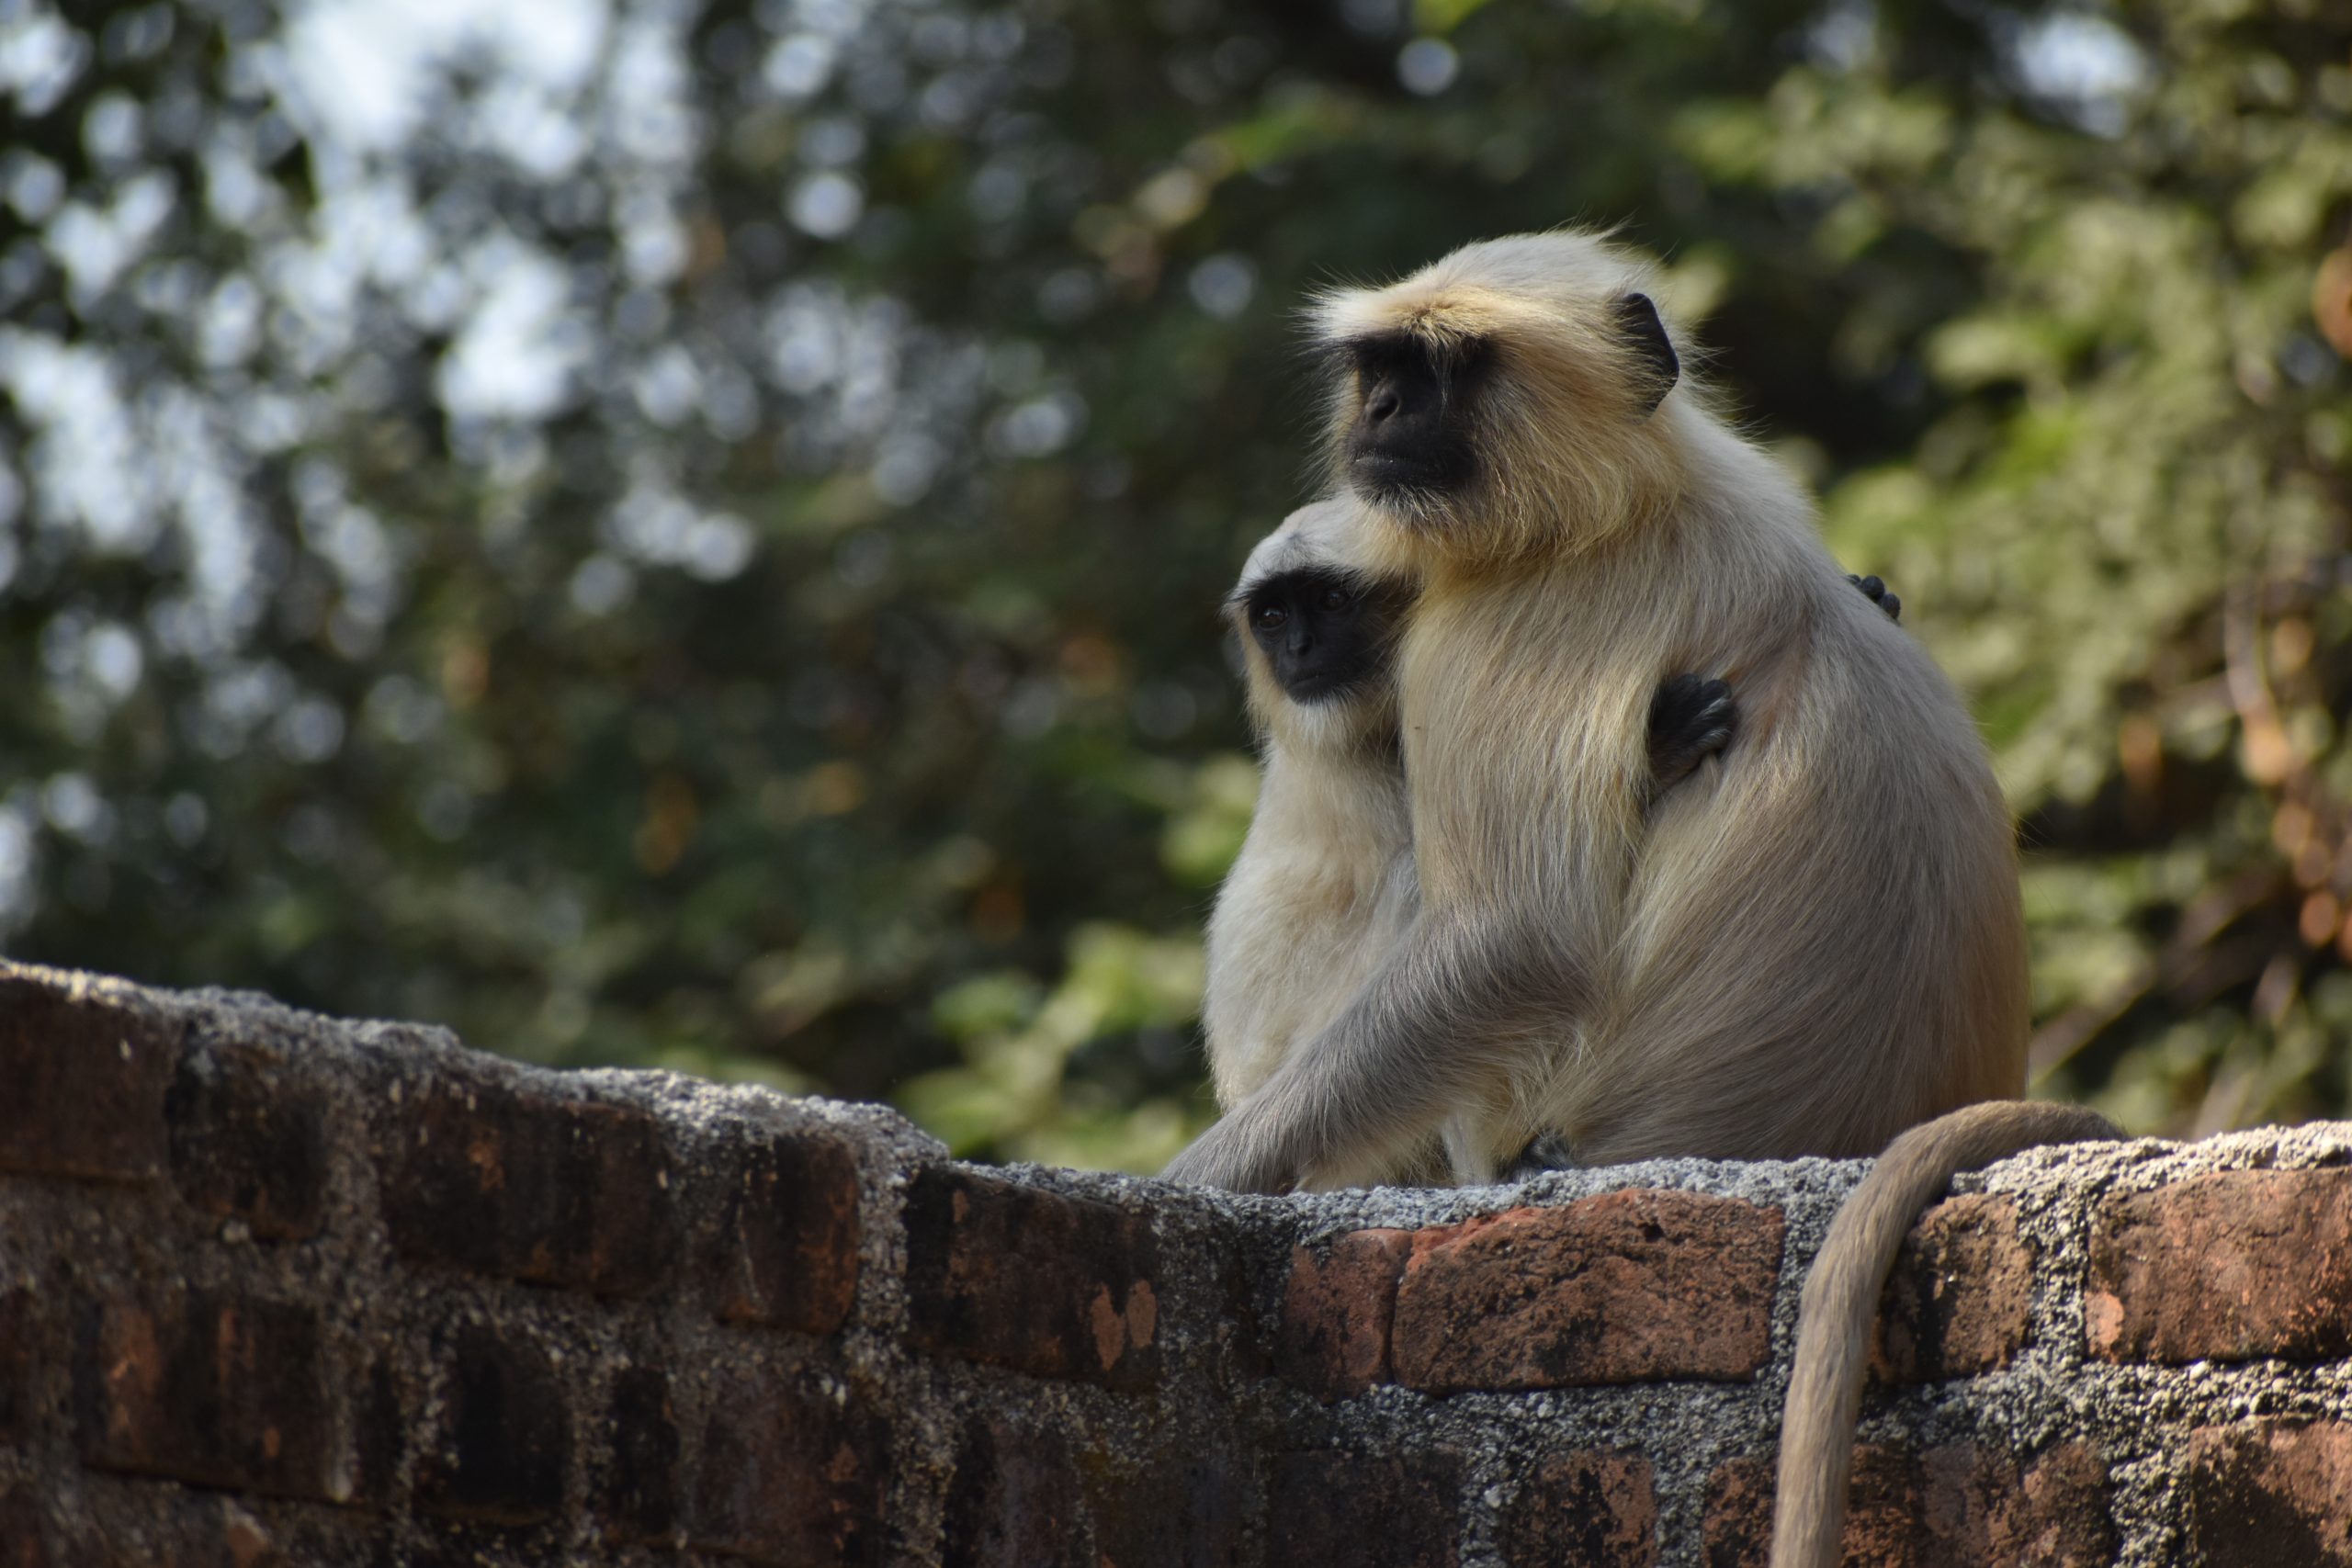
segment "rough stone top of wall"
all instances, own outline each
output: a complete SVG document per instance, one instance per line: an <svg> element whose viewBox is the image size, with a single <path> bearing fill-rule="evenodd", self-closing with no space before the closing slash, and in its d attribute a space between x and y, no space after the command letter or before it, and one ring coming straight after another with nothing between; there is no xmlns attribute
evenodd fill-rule
<svg viewBox="0 0 2352 1568"><path fill-rule="evenodd" d="M962 1165L893 1113L653 1073L548 1073L472 1052L426 1027L335 1021L232 992L174 993L0 962L0 1564L990 1564L1089 1568L1760 1563L1798 1284L1858 1162L1665 1163L1555 1175L1516 1187L1240 1200L1139 1179ZM1887 1294L1854 1483L1849 1563L2352 1564L2352 1129L2335 1125L2030 1154L1973 1178L1920 1222Z"/></svg>

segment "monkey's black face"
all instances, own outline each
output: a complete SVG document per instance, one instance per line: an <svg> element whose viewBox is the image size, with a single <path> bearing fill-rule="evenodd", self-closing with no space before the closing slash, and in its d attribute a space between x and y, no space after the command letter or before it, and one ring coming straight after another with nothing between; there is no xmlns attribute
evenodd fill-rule
<svg viewBox="0 0 2352 1568"><path fill-rule="evenodd" d="M1396 605L1393 596L1353 574L1325 568L1306 568L1270 577L1250 587L1241 605L1245 628L1264 656L1277 683L1291 700L1309 705L1338 698L1385 671Z"/></svg>
<svg viewBox="0 0 2352 1568"><path fill-rule="evenodd" d="M1471 433L1470 412L1492 356L1488 344L1476 340L1442 351L1412 334L1398 333L1360 338L1348 344L1360 398L1344 449L1348 479L1358 493L1373 500L1393 500L1412 492L1453 491L1464 486L1476 472L1476 450Z"/></svg>

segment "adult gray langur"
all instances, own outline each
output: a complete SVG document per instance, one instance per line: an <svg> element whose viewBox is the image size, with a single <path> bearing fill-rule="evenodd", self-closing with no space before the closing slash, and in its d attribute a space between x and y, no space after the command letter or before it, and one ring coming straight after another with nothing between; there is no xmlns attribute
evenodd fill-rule
<svg viewBox="0 0 2352 1568"><path fill-rule="evenodd" d="M1472 244L1387 288L1340 290L1319 305L1316 329L1334 365L1330 448L1335 478L1365 505L1364 570L1419 589L1396 645L1394 681L1419 904L1349 1000L1168 1168L1172 1179L1280 1191L1319 1171L1379 1168L1454 1122L1474 1156L1498 1162L1545 1133L1591 1166L1670 1155L1743 1158L1874 1154L1903 1130L1971 1106L1892 1151L1852 1200L1857 1213L1907 1214L1961 1166L2106 1124L2044 1107L1974 1107L2021 1092L2028 993L2012 826L1973 725L1949 684L1912 640L1837 580L1803 492L1779 466L1731 430L1690 384L1637 263L1592 236L1554 232ZM1702 773L1653 803L1646 791L1648 705L1660 682L1688 671L1727 682L1737 697L1739 741ZM1811 1568L1836 1550L1850 1427L1834 1399L1792 1404L1781 1459L1836 1468L1828 1496L1784 1492L1774 1561ZM1825 1387L1858 1386L1868 1321L1829 1324L1809 1284L1798 1362L1826 1359ZM1851 1277L1893 1220L1840 1252L1834 1237L1815 1278Z"/></svg>

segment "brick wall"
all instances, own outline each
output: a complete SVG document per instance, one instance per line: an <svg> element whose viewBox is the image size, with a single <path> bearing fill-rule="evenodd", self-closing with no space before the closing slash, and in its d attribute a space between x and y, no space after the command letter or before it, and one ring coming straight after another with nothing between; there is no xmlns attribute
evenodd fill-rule
<svg viewBox="0 0 2352 1568"><path fill-rule="evenodd" d="M1521 1188L1238 1201L1120 1179L962 1167L893 1114L653 1074L548 1074L469 1052L434 1030L323 1020L244 995L168 993L0 963L0 1564L868 1563L1114 1566L1759 1563L1797 1281L1857 1165L1673 1163L1556 1176ZM1924 1218L1889 1294L1856 1474L1849 1562L1913 1564L2352 1564L2352 1130L2329 1127L2029 1156L1995 1169Z"/></svg>

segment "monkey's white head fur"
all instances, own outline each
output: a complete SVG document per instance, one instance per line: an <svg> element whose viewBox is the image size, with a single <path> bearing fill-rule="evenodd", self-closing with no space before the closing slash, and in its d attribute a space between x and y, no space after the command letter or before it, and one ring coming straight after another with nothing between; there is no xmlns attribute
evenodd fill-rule
<svg viewBox="0 0 2352 1568"><path fill-rule="evenodd" d="M1253 591L1272 578L1307 569L1336 570L1372 580L1379 578L1371 511L1353 496L1343 492L1313 502L1293 512L1253 548L1225 608L1245 661L1249 711L1261 729L1283 747L1336 757L1395 749L1395 684L1385 674L1353 690L1320 702L1302 703L1288 697L1275 679L1247 623L1247 601Z"/></svg>
<svg viewBox="0 0 2352 1568"><path fill-rule="evenodd" d="M1351 344L1405 333L1442 356L1477 350L1487 367L1460 411L1476 461L1469 479L1458 488L1381 494L1368 502L1385 525L1377 552L1385 569L1498 564L1544 553L1580 550L1638 526L1673 508L1686 482L1675 425L1696 413L1690 391L1678 383L1659 402L1640 347L1624 332L1618 301L1648 291L1652 268L1597 235L1557 231L1475 242L1386 288L1335 289L1311 306L1311 332L1336 361L1330 444L1335 474L1343 469L1345 440L1363 412L1363 389L1346 353Z"/></svg>

